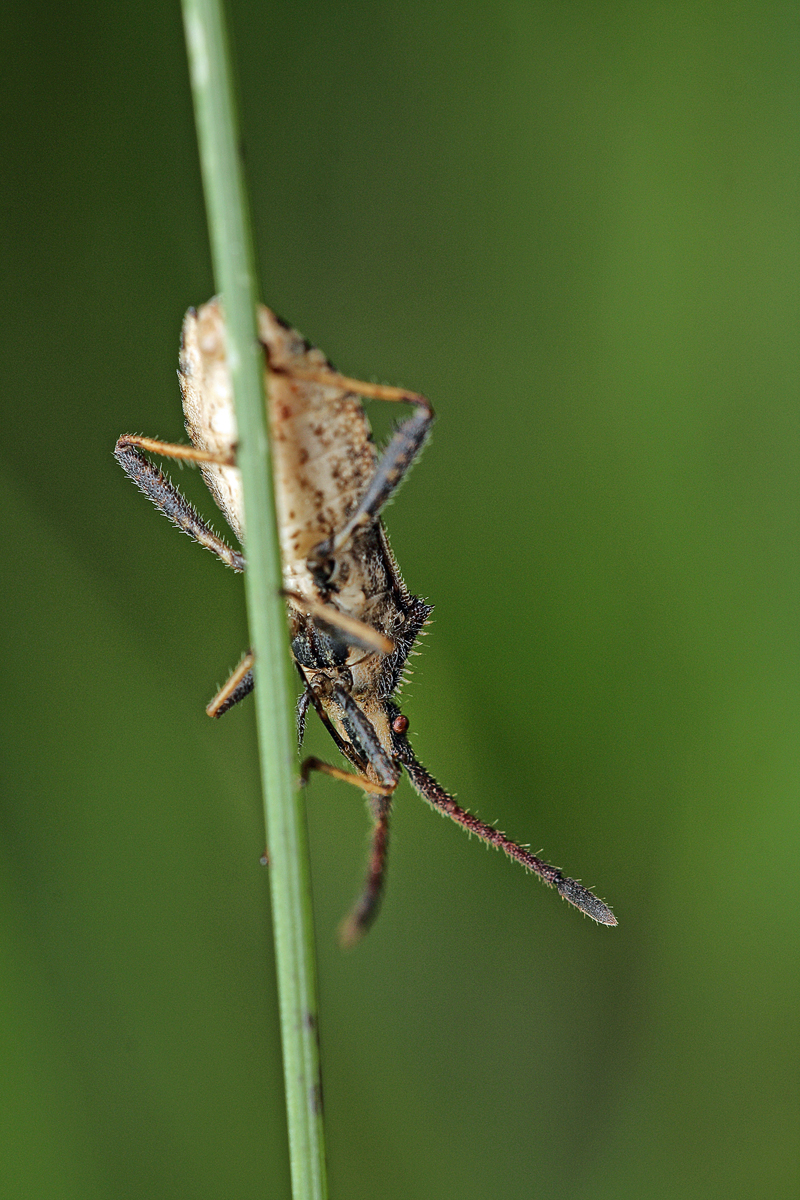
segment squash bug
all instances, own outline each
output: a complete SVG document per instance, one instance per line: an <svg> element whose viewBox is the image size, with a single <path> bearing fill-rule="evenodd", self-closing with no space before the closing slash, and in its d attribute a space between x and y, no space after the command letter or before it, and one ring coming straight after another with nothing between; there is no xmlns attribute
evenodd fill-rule
<svg viewBox="0 0 800 1200"><path fill-rule="evenodd" d="M302 765L303 781L315 769L360 788L368 797L374 826L364 891L340 930L343 943L353 943L368 929L377 912L384 884L392 797L404 770L412 786L433 808L522 864L599 924L616 925L612 911L589 890L459 806L418 761L407 736L409 723L396 702L407 662L432 608L406 588L381 520L381 511L422 449L434 416L426 397L400 388L364 383L339 374L321 352L263 306L258 313L259 338L264 353L282 567L293 658L303 686L296 712L301 745L309 707L315 710L352 772L309 757ZM131 435L120 437L114 455L132 480L178 527L239 573L245 569L244 554L222 540L144 452L199 464L204 480L241 546L246 544L241 482L236 463L237 428L226 358L224 317L218 299L185 316L181 342L179 376L189 447ZM382 453L377 451L360 397L412 405L412 413L396 427ZM253 690L253 656L248 653L206 710L217 718Z"/></svg>

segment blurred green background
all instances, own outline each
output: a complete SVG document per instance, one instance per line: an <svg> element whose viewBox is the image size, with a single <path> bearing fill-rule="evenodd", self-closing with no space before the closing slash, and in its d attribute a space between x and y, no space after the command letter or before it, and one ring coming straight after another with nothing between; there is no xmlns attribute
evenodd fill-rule
<svg viewBox="0 0 800 1200"><path fill-rule="evenodd" d="M404 784L398 793L387 902L371 937L351 955L339 952L334 930L361 883L368 825L358 794L317 777L308 792L322 1008L321 1026L332 1199L796 1197L799 1185L797 1088L800 493L798 382L799 16L797 3L296 3L231 0L247 157L265 299L351 374L423 389L438 410L436 435L387 518L409 587L436 603L435 623L403 699L420 759L462 802L585 881L616 908L619 929L597 928L512 864L434 816ZM252 706L212 725L202 708L247 643L242 582L168 526L116 468L110 453L120 432L183 436L175 369L182 313L213 293L179 8L162 2L60 7L35 1L4 20L3 195L2 643L6 695L2 748L0 1194L22 1199L287 1197L288 1171ZM184 471L180 483L213 515L197 475ZM309 748L328 756L326 737L312 727Z"/></svg>

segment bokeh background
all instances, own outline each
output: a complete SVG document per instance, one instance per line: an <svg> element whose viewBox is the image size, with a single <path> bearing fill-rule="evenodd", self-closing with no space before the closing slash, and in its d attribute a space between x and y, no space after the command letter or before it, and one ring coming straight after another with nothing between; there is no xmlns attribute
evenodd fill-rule
<svg viewBox="0 0 800 1200"><path fill-rule="evenodd" d="M334 931L362 880L367 824L359 795L319 777L307 792L318 940L331 1197L359 1200L797 1196L798 1184L798 824L800 697L800 412L798 408L798 5L794 3L364 3L230 1L264 298L351 374L425 390L439 413L435 436L387 519L410 588L436 602L435 622L404 698L419 757L464 803L597 889L617 910L619 929L597 928L516 867L434 816L404 784L397 797L388 897L374 933L352 954L339 952ZM10 1197L95 1200L288 1196L288 1177L268 900L251 706L212 725L202 707L247 644L242 583L163 521L115 467L110 450L121 431L182 437L175 363L182 312L213 290L178 4L61 5L35 1L5 12L2 145L2 635L5 693L2 739L0 1193ZM197 475L184 470L180 482L213 515ZM310 749L328 755L326 739L312 728Z"/></svg>

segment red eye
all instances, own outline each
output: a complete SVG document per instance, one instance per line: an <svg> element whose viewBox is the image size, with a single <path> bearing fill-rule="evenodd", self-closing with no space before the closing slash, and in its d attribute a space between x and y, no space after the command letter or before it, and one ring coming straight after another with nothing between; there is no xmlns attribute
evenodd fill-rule
<svg viewBox="0 0 800 1200"><path fill-rule="evenodd" d="M409 729L409 719L400 713L392 722L392 728L395 733L399 734L403 734Z"/></svg>

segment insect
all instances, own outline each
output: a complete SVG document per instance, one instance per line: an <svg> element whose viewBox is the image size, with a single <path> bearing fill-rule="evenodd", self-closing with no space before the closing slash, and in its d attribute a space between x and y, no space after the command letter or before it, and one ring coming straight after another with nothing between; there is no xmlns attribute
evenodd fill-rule
<svg viewBox="0 0 800 1200"><path fill-rule="evenodd" d="M296 712L301 745L309 707L314 709L352 770L348 771L309 757L300 770L304 782L315 769L359 788L367 795L373 823L368 870L362 893L340 930L343 943L353 943L368 929L377 912L383 890L392 798L403 771L424 801L485 842L500 849L556 889L562 897L601 924L616 925L612 911L589 890L460 807L417 760L407 735L410 723L396 702L408 659L432 608L406 588L379 514L421 450L434 416L426 397L403 389L360 382L338 374L320 351L263 306L258 313L259 338L264 354L283 577L293 658L303 685ZM245 569L244 555L219 537L144 452L199 464L204 480L241 546L247 545L240 476L236 466L237 429L226 358L224 318L217 299L186 314L182 331L179 376L189 447L126 434L118 440L114 456L133 481L178 527L239 573ZM360 397L411 404L413 413L398 425L381 454L376 450ZM253 655L248 653L206 709L217 718L253 690Z"/></svg>

